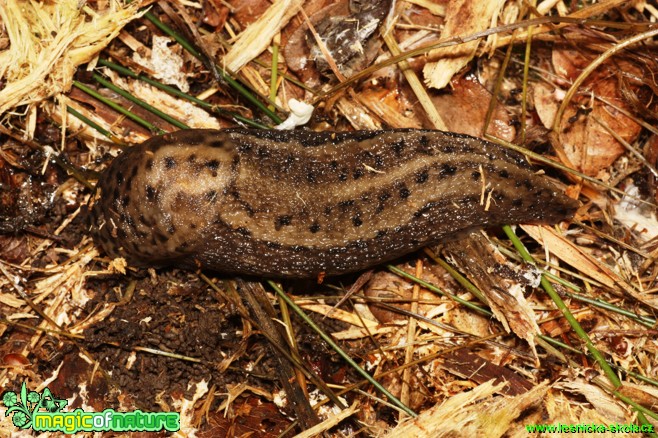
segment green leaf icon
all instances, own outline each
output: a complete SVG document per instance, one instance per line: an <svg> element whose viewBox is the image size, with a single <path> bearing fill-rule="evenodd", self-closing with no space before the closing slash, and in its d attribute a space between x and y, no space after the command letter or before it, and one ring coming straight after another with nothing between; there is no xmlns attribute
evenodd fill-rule
<svg viewBox="0 0 658 438"><path fill-rule="evenodd" d="M7 407L11 407L17 404L18 398L16 393L12 391L6 391L3 395L2 400L3 404Z"/></svg>
<svg viewBox="0 0 658 438"><path fill-rule="evenodd" d="M40 401L41 399L41 395L34 391L30 391L27 396L27 400L32 403L36 403Z"/></svg>
<svg viewBox="0 0 658 438"><path fill-rule="evenodd" d="M16 426L20 428L25 428L29 421L29 419L28 415L23 412L15 412L13 416L12 417L12 423Z"/></svg>

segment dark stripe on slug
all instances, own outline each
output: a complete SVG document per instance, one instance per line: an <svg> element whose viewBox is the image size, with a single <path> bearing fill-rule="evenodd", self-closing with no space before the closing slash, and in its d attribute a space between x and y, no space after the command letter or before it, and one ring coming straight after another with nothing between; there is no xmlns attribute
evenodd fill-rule
<svg viewBox="0 0 658 438"><path fill-rule="evenodd" d="M380 135L381 131L372 131L334 132L316 132L300 130L293 131L277 130L250 130L248 136L247 140L256 143L260 140L266 140L272 142L290 144L291 141L297 142L304 147L320 147L329 144L337 145L349 140L359 142L369 140ZM228 133L231 138L243 138L245 130L237 129L228 129L223 131Z"/></svg>

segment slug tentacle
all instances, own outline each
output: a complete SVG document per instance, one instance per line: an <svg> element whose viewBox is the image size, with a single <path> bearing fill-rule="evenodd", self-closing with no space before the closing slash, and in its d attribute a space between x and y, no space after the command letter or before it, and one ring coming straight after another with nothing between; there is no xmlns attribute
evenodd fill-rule
<svg viewBox="0 0 658 438"><path fill-rule="evenodd" d="M535 174L521 155L474 137L432 130L397 130L341 132L276 131L229 129L225 130L187 130L152 138L117 157L98 181L98 193L91 210L93 236L111 257L122 256L134 265L202 267L228 273L282 277L313 277L323 273L333 275L360 270L392 259L474 228L512 223L554 223L572 216L578 204L555 189L546 178Z"/></svg>

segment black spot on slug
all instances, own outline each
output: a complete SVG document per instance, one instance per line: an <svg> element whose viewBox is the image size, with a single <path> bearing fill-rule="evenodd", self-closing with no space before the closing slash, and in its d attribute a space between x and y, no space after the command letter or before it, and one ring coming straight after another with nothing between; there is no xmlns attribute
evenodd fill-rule
<svg viewBox="0 0 658 438"><path fill-rule="evenodd" d="M429 202L422 207L414 213L414 218L418 218L422 216L433 208L439 205L439 203L437 202Z"/></svg>
<svg viewBox="0 0 658 438"><path fill-rule="evenodd" d="M355 227L358 227L362 225L363 223L363 222L359 216L357 215L352 218L352 222Z"/></svg>
<svg viewBox="0 0 658 438"><path fill-rule="evenodd" d="M239 155L235 155L232 160L231 165L231 170L234 171L237 169L240 163L240 157Z"/></svg>
<svg viewBox="0 0 658 438"><path fill-rule="evenodd" d="M428 136L423 134L423 135L419 137L418 142L417 148L416 148L418 152L424 155L433 155L434 151L431 146Z"/></svg>
<svg viewBox="0 0 658 438"><path fill-rule="evenodd" d="M429 177L429 172L426 170L416 173L415 182L418 184L426 183Z"/></svg>
<svg viewBox="0 0 658 438"><path fill-rule="evenodd" d="M473 171L471 174L471 176L474 181L478 181L480 179L481 175L482 174L478 171Z"/></svg>
<svg viewBox="0 0 658 438"><path fill-rule="evenodd" d="M152 170L154 162L155 161L151 158L150 158L146 160L146 162L145 167L147 171L148 171Z"/></svg>
<svg viewBox="0 0 658 438"><path fill-rule="evenodd" d="M275 228L278 232L283 226L287 226L291 224L292 220L292 217L288 215L283 215L276 218L275 223Z"/></svg>
<svg viewBox="0 0 658 438"><path fill-rule="evenodd" d="M441 151L446 154L452 154L456 152L458 148L457 148L453 145L448 143L441 146Z"/></svg>
<svg viewBox="0 0 658 438"><path fill-rule="evenodd" d="M319 224L316 222L315 222L310 226L309 230L311 233L315 233L319 232L321 228Z"/></svg>
<svg viewBox="0 0 658 438"><path fill-rule="evenodd" d="M404 139L399 139L391 144L391 147L394 153L397 157L401 156L402 152L406 145Z"/></svg>
<svg viewBox="0 0 658 438"><path fill-rule="evenodd" d="M347 209L355 204L355 201L353 200L346 200L339 202L339 208L340 206L343 211L349 210Z"/></svg>
<svg viewBox="0 0 658 438"><path fill-rule="evenodd" d="M509 172L505 169L503 169L499 171L499 176L506 179L509 178Z"/></svg>
<svg viewBox="0 0 658 438"><path fill-rule="evenodd" d="M171 169L175 167L176 166L176 162L174 158L169 156L168 156L164 158L164 164L166 169Z"/></svg>
<svg viewBox="0 0 658 438"><path fill-rule="evenodd" d="M146 196L148 201L154 201L156 196L156 190L150 185L146 185L145 192L146 192Z"/></svg>
<svg viewBox="0 0 658 438"><path fill-rule="evenodd" d="M455 175L457 171L457 167L454 165L446 163L445 163L443 164L442 164L440 169L439 172L439 178L443 177Z"/></svg>
<svg viewBox="0 0 658 438"><path fill-rule="evenodd" d="M205 165L209 170L214 172L218 170L220 163L218 160L214 159L206 162Z"/></svg>
<svg viewBox="0 0 658 438"><path fill-rule="evenodd" d="M405 186L402 186L399 190L399 195L401 199L405 199L409 197L411 194L410 190Z"/></svg>

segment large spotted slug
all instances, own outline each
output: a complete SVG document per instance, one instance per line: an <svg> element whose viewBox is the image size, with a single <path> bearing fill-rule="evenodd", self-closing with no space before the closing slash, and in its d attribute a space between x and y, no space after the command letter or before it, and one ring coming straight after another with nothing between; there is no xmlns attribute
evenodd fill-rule
<svg viewBox="0 0 658 438"><path fill-rule="evenodd" d="M452 239L477 227L519 223L555 223L573 215L577 203L560 192L544 177L534 173L521 155L474 137L430 130L392 130L328 133L235 129L219 130L187 130L155 137L119 155L101 176L91 208L91 232L109 256L126 258L129 263L142 266L173 266L210 269L226 273L272 277L310 277L339 274L361 270L446 239Z"/></svg>

